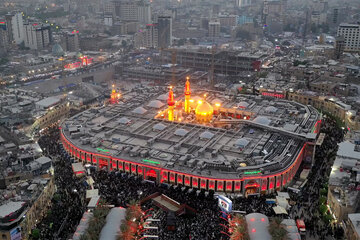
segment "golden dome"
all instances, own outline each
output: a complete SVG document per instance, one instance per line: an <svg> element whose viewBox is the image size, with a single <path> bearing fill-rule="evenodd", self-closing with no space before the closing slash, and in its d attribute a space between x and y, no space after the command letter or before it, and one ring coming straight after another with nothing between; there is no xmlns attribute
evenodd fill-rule
<svg viewBox="0 0 360 240"><path fill-rule="evenodd" d="M196 119L200 122L209 122L212 118L213 112L213 108L208 102L199 100L201 101L198 101L198 104L195 111L196 115Z"/></svg>

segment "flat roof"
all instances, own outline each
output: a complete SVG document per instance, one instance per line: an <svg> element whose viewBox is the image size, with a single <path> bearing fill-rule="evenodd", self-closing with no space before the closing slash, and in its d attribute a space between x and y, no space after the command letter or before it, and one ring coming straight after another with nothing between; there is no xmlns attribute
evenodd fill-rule
<svg viewBox="0 0 360 240"><path fill-rule="evenodd" d="M360 221L360 213L351 213L353 214L348 214L348 218L351 222L358 236L360 236L360 225L358 224Z"/></svg>
<svg viewBox="0 0 360 240"><path fill-rule="evenodd" d="M52 106L58 103L59 101L60 103L60 98L56 97L49 97L45 98L37 102L36 101L36 105L40 106L44 108L47 108Z"/></svg>
<svg viewBox="0 0 360 240"><path fill-rule="evenodd" d="M0 206L0 218L3 218L10 214L19 210L25 203L26 202L20 201L15 202L11 201L12 202L9 202Z"/></svg>
<svg viewBox="0 0 360 240"><path fill-rule="evenodd" d="M149 107L148 103L166 93L166 89L154 88L150 89L144 88L140 91L124 94L125 103L90 109L80 113L64 121L61 131L69 142L83 150L151 166L157 166L196 175L221 178L237 178L250 174L266 174L275 173L287 168L295 161L305 142L313 140L313 128L318 120L319 114L316 110L308 106L289 101L264 98L260 96L251 96L239 95L234 99L222 92L214 92L203 90L197 90L197 95L193 94L192 99L199 99L206 91L207 95L206 99L210 104L215 98L222 101L220 111L231 111L235 113L251 115L250 120L236 119L217 119L215 116L210 124L200 124L193 121L191 117L180 122L171 122L156 116L167 109L167 104L157 109ZM131 111L139 107L146 109L146 113L138 114ZM238 146L239 139L247 140L246 146ZM269 111L269 106L274 106L276 111ZM233 126L227 129L223 127L224 124ZM242 102L247 103L245 107L238 105ZM175 114L180 114L180 109L175 109ZM177 97L176 101L182 101L182 97ZM181 91L175 95L181 96ZM293 126L290 130L288 124Z"/></svg>

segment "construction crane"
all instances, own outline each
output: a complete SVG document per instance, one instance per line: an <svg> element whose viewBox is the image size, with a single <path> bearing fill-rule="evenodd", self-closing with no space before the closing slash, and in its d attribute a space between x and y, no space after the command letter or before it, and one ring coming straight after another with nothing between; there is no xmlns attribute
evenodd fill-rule
<svg viewBox="0 0 360 240"><path fill-rule="evenodd" d="M215 88L214 87L214 57L216 49L216 46L214 45L212 45L211 52L212 57L211 60L210 76L211 77L210 80L211 89Z"/></svg>
<svg viewBox="0 0 360 240"><path fill-rule="evenodd" d="M171 56L172 70L172 74L171 85L175 86L176 82L176 67L175 67L177 59L177 53L175 48L172 48L171 51Z"/></svg>
<svg viewBox="0 0 360 240"><path fill-rule="evenodd" d="M160 51L161 64L165 64L165 61L163 61L168 59L166 57L164 60L164 51L167 52L171 52L171 69L172 71L171 82L170 82L173 87L176 83L176 65L175 67L177 60L177 52L175 48L161 48ZM167 56L166 54L165 56Z"/></svg>

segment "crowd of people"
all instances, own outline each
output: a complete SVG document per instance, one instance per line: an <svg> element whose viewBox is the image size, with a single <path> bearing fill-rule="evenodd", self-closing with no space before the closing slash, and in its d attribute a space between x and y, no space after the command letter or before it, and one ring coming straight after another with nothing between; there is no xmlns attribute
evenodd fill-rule
<svg viewBox="0 0 360 240"><path fill-rule="evenodd" d="M222 214L219 209L217 201L214 197L212 192L206 195L204 191L191 190L186 187L176 187L163 184L159 186L149 181L145 181L141 178L114 171L110 172L103 170L98 171L92 171L92 176L95 182L94 187L99 189L101 195L107 203L125 207L129 204L131 200L140 200L147 196L157 192L164 194L181 204L185 204L197 210L194 214L176 216L176 226L174 231L167 231L167 212L160 210L157 216L151 216L152 218L156 217L161 220L159 224L159 231L158 233L159 239L202 239L206 240L215 239L229 239L225 234L221 233L224 229L221 224L227 224L225 220L221 218ZM148 202L143 207L145 211L151 208L157 208Z"/></svg>
<svg viewBox="0 0 360 240"><path fill-rule="evenodd" d="M308 177L308 182L304 187L299 195L291 195L293 200L298 203L292 207L290 214L293 218L300 218L304 219L309 238L321 240L333 235L337 239L343 234L342 229L338 227L332 228L329 222L324 222L319 211L319 206L320 190L326 186L328 182L328 178L330 174L332 165L336 156L337 148L337 144L343 140L344 132L341 128L337 127L335 121L329 118L325 118L322 122L321 132L326 134L322 146L317 146L315 156L315 161Z"/></svg>
<svg viewBox="0 0 360 240"><path fill-rule="evenodd" d="M116 171L109 172L105 169L95 169L93 166L90 170L90 174L94 180L94 188L99 189L99 193L106 203L118 206L127 207L131 200L140 200L154 193L158 192L167 196L182 204L186 204L197 211L192 214L186 214L175 217L175 226L174 230L168 230L169 213L155 206L149 201L142 205L143 210L151 209L152 218L156 218L161 221L155 223L159 229L149 231L157 234L160 239L202 239L206 240L215 239L229 239L227 232L227 223L219 207L213 191L207 192L179 186L173 186L165 184L157 184L139 177ZM72 234L86 209L85 194L87 187L82 179L75 177L71 168L71 159L59 143L59 135L57 127L53 127L44 132L38 142L46 154L54 159L55 179L57 191L52 200L51 207L46 217L39 222L36 227L40 233L39 239L54 239L54 236L65 239ZM336 127L336 123L327 117L323 122L321 132L326 134L323 144L317 148L315 162L309 175L308 182L300 194L291 194L292 201L297 202L289 211L291 218L303 218L308 230L308 236L317 239L324 239L328 236L334 236L340 232L336 229L329 227L328 223L324 222L318 212L320 189L327 183L331 168L337 148L337 143L343 139L343 131ZM257 212L262 213L270 217L274 216L273 205L267 203L265 199L276 196L252 196L248 198L232 197L233 208L247 213Z"/></svg>
<svg viewBox="0 0 360 240"><path fill-rule="evenodd" d="M84 199L86 191L85 186L82 182L82 180L75 177L72 171L70 157L63 149L59 142L59 134L58 127L54 126L44 131L38 142L44 153L53 159L54 174L57 191L54 195L51 201L51 205L45 217L39 221L32 231L31 239L67 239L75 230L86 208Z"/></svg>

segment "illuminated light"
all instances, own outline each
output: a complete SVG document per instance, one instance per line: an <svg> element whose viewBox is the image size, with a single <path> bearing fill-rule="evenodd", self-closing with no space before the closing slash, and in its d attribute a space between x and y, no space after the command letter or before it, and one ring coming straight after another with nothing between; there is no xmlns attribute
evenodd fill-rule
<svg viewBox="0 0 360 240"><path fill-rule="evenodd" d="M261 221L264 222L265 220L265 218L261 218Z"/></svg>
<svg viewBox="0 0 360 240"><path fill-rule="evenodd" d="M255 233L256 231L255 227L254 229L253 227L252 232Z"/></svg>
<svg viewBox="0 0 360 240"><path fill-rule="evenodd" d="M257 170L259 171L249 171L243 173L246 175L259 174L261 173L261 170Z"/></svg>
<svg viewBox="0 0 360 240"><path fill-rule="evenodd" d="M192 99L190 99L189 102L193 103L195 101Z"/></svg>
<svg viewBox="0 0 360 240"><path fill-rule="evenodd" d="M158 164L158 165L162 163L155 161L147 159L144 159L141 161L150 163L154 164Z"/></svg>
<svg viewBox="0 0 360 240"><path fill-rule="evenodd" d="M219 103L215 103L216 108L217 107L220 107L222 105Z"/></svg>
<svg viewBox="0 0 360 240"><path fill-rule="evenodd" d="M253 218L249 219L253 222L255 221L255 218Z"/></svg>
<svg viewBox="0 0 360 240"><path fill-rule="evenodd" d="M104 149L100 148L96 148L96 150L103 152L110 153L109 150Z"/></svg>
<svg viewBox="0 0 360 240"><path fill-rule="evenodd" d="M0 22L0 24L5 24L5 22Z"/></svg>
<svg viewBox="0 0 360 240"><path fill-rule="evenodd" d="M247 118L245 115L243 119L246 120Z"/></svg>
<svg viewBox="0 0 360 240"><path fill-rule="evenodd" d="M198 102L198 104L202 104L203 103L200 99Z"/></svg>

